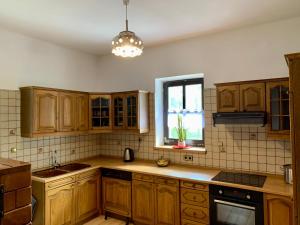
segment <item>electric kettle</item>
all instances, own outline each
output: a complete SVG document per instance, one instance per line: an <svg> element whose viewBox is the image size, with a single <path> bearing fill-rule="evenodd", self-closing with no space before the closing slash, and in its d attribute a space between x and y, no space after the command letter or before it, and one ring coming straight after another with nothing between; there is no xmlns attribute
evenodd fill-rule
<svg viewBox="0 0 300 225"><path fill-rule="evenodd" d="M130 148L125 148L124 153L124 154L123 158L124 162L130 162L134 161L134 150Z"/></svg>

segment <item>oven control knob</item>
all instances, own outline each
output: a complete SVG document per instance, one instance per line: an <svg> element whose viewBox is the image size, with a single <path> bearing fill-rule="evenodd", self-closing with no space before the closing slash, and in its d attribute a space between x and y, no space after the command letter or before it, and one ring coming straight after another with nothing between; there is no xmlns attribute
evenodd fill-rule
<svg viewBox="0 0 300 225"><path fill-rule="evenodd" d="M223 191L221 190L219 190L219 194L222 195L223 193Z"/></svg>
<svg viewBox="0 0 300 225"><path fill-rule="evenodd" d="M251 197L248 193L248 195L246 195L246 197L249 201L251 198Z"/></svg>

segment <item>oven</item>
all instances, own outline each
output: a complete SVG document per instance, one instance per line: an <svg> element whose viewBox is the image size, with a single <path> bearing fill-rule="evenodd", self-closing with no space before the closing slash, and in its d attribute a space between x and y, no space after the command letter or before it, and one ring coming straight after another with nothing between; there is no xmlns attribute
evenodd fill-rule
<svg viewBox="0 0 300 225"><path fill-rule="evenodd" d="M216 185L210 185L210 224L215 225L264 225L263 195L261 192L258 192L235 188L227 187Z"/></svg>

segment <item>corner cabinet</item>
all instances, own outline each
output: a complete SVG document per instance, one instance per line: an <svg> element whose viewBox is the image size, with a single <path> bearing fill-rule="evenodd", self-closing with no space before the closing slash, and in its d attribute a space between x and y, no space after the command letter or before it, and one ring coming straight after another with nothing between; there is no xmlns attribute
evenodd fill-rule
<svg viewBox="0 0 300 225"><path fill-rule="evenodd" d="M112 102L113 120L113 124L112 126L113 130L124 130L131 131L141 133L145 133L149 132L149 93L145 91L134 91L128 92L116 93L112 94Z"/></svg>
<svg viewBox="0 0 300 225"><path fill-rule="evenodd" d="M112 127L111 118L112 118L111 111L111 95L107 95L107 94L103 95L99 94L101 95L90 95L90 130L93 131L111 131Z"/></svg>
<svg viewBox="0 0 300 225"><path fill-rule="evenodd" d="M264 211L265 219L265 225L293 225L293 203L291 199L291 198L280 196L279 195L265 194L264 197L264 203L265 213Z"/></svg>
<svg viewBox="0 0 300 225"><path fill-rule="evenodd" d="M267 82L266 88L267 100L267 104L268 122L269 126L268 133L268 137L275 138L286 139L290 139L290 123L289 100L289 83L288 79L283 79L283 80Z"/></svg>

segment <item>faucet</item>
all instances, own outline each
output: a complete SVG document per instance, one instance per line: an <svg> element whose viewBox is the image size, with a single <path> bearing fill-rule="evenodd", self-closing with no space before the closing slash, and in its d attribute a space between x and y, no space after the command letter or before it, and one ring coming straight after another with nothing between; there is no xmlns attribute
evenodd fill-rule
<svg viewBox="0 0 300 225"><path fill-rule="evenodd" d="M51 167L52 165L55 169L59 167L60 165L57 160L57 154L56 156L57 152L55 149L54 154L52 150L51 152Z"/></svg>

